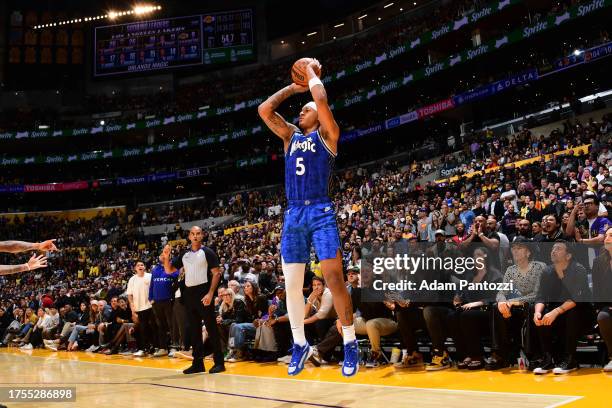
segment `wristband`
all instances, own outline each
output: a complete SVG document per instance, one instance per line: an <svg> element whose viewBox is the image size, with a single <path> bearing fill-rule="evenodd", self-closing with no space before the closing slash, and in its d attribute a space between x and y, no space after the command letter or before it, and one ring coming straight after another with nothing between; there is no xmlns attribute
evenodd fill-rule
<svg viewBox="0 0 612 408"><path fill-rule="evenodd" d="M309 88L312 92L313 87L318 84L323 85L323 84L319 78L315 76L311 79L310 79L308 83L309 87Z"/></svg>

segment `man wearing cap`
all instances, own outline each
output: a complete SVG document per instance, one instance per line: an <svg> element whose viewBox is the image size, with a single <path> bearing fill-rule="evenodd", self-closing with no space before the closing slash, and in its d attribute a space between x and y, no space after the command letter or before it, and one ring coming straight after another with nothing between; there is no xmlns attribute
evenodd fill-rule
<svg viewBox="0 0 612 408"><path fill-rule="evenodd" d="M353 265L348 268L347 275L347 290L348 290L350 294L354 288L356 288L360 287L360 270L359 266L355 265Z"/></svg>

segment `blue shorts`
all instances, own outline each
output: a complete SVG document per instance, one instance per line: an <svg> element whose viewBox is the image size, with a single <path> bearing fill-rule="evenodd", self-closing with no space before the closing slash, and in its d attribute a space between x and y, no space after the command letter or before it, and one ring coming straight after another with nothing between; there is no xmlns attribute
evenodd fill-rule
<svg viewBox="0 0 612 408"><path fill-rule="evenodd" d="M281 255L285 263L308 263L310 259L310 246L314 245L318 260L335 259L341 247L334 208L331 202L307 205L291 206L285 211L281 242Z"/></svg>

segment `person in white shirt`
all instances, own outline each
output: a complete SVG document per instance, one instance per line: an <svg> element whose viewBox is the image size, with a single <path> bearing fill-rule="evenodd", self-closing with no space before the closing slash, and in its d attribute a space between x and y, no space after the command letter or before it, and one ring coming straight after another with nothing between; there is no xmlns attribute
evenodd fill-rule
<svg viewBox="0 0 612 408"><path fill-rule="evenodd" d="M325 286L325 282L322 278L315 276L312 280L312 292L307 299L305 307L305 318L304 323L306 331L306 335L310 342L314 342L314 337L318 337L319 339L323 339L330 327L334 324L337 317L333 305L332 292Z"/></svg>
<svg viewBox="0 0 612 408"><path fill-rule="evenodd" d="M518 207L518 205L517 194L510 183L506 183L505 188L507 190L502 193L500 198L502 202L506 200L512 201L511 202L515 209L520 207Z"/></svg>
<svg viewBox="0 0 612 408"><path fill-rule="evenodd" d="M134 268L135 274L129 279L126 292L132 313L132 319L135 323L138 322L139 336L137 337L139 350L133 355L137 357L143 357L146 351L157 345L156 326L155 319L151 304L148 299L151 280L151 274L147 272L143 261L137 260ZM167 351L164 346L160 347L155 352L153 356L157 357L163 355L167 355Z"/></svg>

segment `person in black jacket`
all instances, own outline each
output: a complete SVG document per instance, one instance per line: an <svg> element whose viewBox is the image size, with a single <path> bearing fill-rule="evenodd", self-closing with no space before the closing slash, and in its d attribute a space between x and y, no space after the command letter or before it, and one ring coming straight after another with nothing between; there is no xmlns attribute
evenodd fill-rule
<svg viewBox="0 0 612 408"><path fill-rule="evenodd" d="M217 327L223 344L223 348L226 349L229 341L229 333L231 325L235 323L243 323L248 321L248 317L245 304L242 300L235 297L235 293L230 289L224 289L221 294L222 302L219 307L218 314L216 318Z"/></svg>
<svg viewBox="0 0 612 408"><path fill-rule="evenodd" d="M458 355L465 358L457 364L457 368L462 369L478 370L484 367L483 349L481 344L483 336L489 335L491 329L489 308L495 301L497 290L478 289L479 285L483 285L491 283L498 283L502 281L502 277L499 271L493 265L491 253L486 247L476 247L473 252L473 258L477 260L484 260L484 262L477 262L469 282L474 285L476 289L465 288L457 293L453 302L456 309L455 313L450 315L448 320L457 348Z"/></svg>
<svg viewBox="0 0 612 408"><path fill-rule="evenodd" d="M245 301L245 310L246 314L245 321L237 321L232 324L229 330L229 338L230 354L225 360L229 362L235 362L244 359L245 351L245 343L247 339L254 339L257 327L261 324L260 318L267 313L268 307L268 303L267 299L264 295L260 294L258 285L254 282L247 280L244 285Z"/></svg>
<svg viewBox="0 0 612 408"><path fill-rule="evenodd" d="M553 245L551 252L551 258L552 264L545 269L541 276L538 292L535 301L535 310L533 319L544 356L542 363L533 370L534 374L545 374L551 371L556 374L566 374L578 368L575 356L578 339L591 320L589 312L591 294L588 285L586 268L575 262L567 243L558 242ZM564 357L557 358L553 356L553 336L564 341Z"/></svg>
<svg viewBox="0 0 612 408"><path fill-rule="evenodd" d="M90 321L90 311L89 306L86 302L81 302L79 311L77 314L78 317L76 322L68 339L67 351L76 351L78 348L78 344L77 340L80 333L85 331ZM97 308L97 301L96 303L96 310Z"/></svg>
<svg viewBox="0 0 612 408"><path fill-rule="evenodd" d="M612 372L612 254L612 227L605 232L604 242L605 248L598 257L594 260L592 272L593 294L593 299L598 312L597 319L600 332L608 350L609 361L604 367L604 372Z"/></svg>

